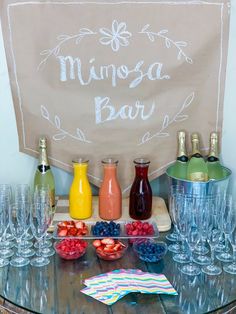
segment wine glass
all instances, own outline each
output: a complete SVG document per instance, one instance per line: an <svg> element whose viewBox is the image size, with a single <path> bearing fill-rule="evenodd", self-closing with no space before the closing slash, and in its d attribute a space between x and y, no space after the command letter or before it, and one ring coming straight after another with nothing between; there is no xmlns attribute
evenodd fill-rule
<svg viewBox="0 0 236 314"><path fill-rule="evenodd" d="M19 201L12 205L10 209L10 228L13 235L17 243L18 252L17 255L19 256L14 257L10 262L11 265L16 267L20 267L25 266L29 264L29 259L26 257L21 256L22 242L23 237L25 233L28 228L30 220L30 203L19 200Z"/></svg>
<svg viewBox="0 0 236 314"><path fill-rule="evenodd" d="M203 267L201 271L209 275L217 275L221 274L222 270L220 267L215 264L215 248L218 244L220 240L222 233L220 226L219 219L220 221L220 215L212 205L211 208L209 212L209 218L207 230L207 240L210 246L211 250L211 264Z"/></svg>
<svg viewBox="0 0 236 314"><path fill-rule="evenodd" d="M12 202L12 189L10 184L0 184L0 200L3 201L7 201L10 205ZM14 238L9 229L10 229L9 223L8 222L7 230L4 236L4 238L2 242L0 244L0 249L5 248L11 249L14 247L14 243L13 242Z"/></svg>
<svg viewBox="0 0 236 314"><path fill-rule="evenodd" d="M52 218L51 207L48 202L44 202L43 200L37 202L34 200L32 207L30 223L31 223L31 229L34 236L38 242L39 243L38 256L32 259L30 263L33 266L40 267L49 264L50 260L46 257L42 256L42 242L43 238L46 234Z"/></svg>

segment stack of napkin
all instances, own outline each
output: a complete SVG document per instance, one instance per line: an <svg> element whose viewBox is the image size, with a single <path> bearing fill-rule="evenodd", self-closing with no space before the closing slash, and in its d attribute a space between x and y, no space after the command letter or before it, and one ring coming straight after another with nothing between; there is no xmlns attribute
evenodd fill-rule
<svg viewBox="0 0 236 314"><path fill-rule="evenodd" d="M114 270L110 272L98 275L84 280L84 283L87 287L81 290L81 292L96 299L97 300L105 304L110 305L114 303L120 299L127 294L133 292L145 293L177 295L177 293L170 283L163 274L158 274L146 272L136 269L120 269L118 270Z"/></svg>

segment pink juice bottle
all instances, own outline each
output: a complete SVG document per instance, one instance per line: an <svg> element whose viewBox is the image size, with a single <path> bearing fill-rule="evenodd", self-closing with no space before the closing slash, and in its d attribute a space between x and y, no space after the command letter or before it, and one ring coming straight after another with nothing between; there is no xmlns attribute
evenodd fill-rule
<svg viewBox="0 0 236 314"><path fill-rule="evenodd" d="M122 199L121 190L117 178L117 167L118 161L112 158L108 158L101 160L104 167L104 178L101 186L99 192L99 215L101 219L108 220L116 220L120 218L122 213Z"/></svg>
<svg viewBox="0 0 236 314"><path fill-rule="evenodd" d="M129 208L129 214L131 218L138 220L144 220L150 218L152 213L152 190L148 178L148 169L150 162L148 159L142 158L138 158L134 160L136 175L130 191Z"/></svg>

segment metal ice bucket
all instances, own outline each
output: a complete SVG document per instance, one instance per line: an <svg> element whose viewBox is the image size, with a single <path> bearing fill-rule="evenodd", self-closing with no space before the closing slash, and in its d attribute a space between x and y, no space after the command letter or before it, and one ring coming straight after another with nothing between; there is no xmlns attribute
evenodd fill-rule
<svg viewBox="0 0 236 314"><path fill-rule="evenodd" d="M181 187L182 185L184 193L185 194L189 194L202 195L206 195L218 193L222 193L222 194L226 193L230 177L232 173L230 169L223 167L224 169L224 176L222 179L218 180L211 180L204 182L200 182L185 180L179 179L171 175L171 170L173 166L172 164L166 171L166 172L168 179L169 187L173 185L177 185Z"/></svg>

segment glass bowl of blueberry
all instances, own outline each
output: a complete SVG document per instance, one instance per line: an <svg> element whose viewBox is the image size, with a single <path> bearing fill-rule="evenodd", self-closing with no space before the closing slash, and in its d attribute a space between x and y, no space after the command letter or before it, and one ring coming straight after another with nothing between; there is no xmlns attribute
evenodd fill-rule
<svg viewBox="0 0 236 314"><path fill-rule="evenodd" d="M136 240L133 244L133 249L134 251L141 260L147 262L157 262L161 260L165 255L167 251L167 244L164 242L158 242L153 239L138 239L140 240Z"/></svg>

